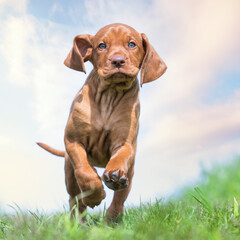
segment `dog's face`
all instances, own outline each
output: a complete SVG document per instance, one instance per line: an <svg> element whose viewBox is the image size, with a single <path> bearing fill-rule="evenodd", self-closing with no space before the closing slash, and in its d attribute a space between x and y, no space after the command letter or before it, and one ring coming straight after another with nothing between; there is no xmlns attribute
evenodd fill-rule
<svg viewBox="0 0 240 240"><path fill-rule="evenodd" d="M135 79L140 69L141 64L145 53L142 42L142 36L133 29L127 26L121 25L112 25L111 27L107 26L103 28L97 33L93 39L93 49L92 58L94 67L97 69L99 75L106 80L121 82L122 81L127 81L133 79Z"/></svg>
<svg viewBox="0 0 240 240"><path fill-rule="evenodd" d="M104 79L104 81L118 83L128 83L135 79L141 67L142 67L141 80L141 84L155 80L165 72L166 68L165 64L150 44L145 34L141 34L129 26L122 24L112 24L106 26L99 30L95 36L87 35L79 35L74 38L73 47L64 63L69 67L76 70L85 72L84 62L90 60L97 71L100 77Z"/></svg>

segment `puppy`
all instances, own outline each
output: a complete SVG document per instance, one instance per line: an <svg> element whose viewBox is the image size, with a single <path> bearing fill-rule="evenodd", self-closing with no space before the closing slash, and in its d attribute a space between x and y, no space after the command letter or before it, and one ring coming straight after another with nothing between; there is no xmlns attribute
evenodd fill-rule
<svg viewBox="0 0 240 240"><path fill-rule="evenodd" d="M145 34L141 34L129 26L122 24L111 24L102 28L93 36L86 34L76 36L73 41L73 46L64 63L69 68L86 73L84 62L89 61L93 64L93 70L87 78L85 83L74 99L66 126L64 139L66 151L58 151L42 143L37 143L46 150L56 155L65 157L65 178L67 190L70 196L70 210L77 202L78 209L81 214L88 206L92 208L100 204L105 197L105 192L103 187L102 180L108 188L114 190L114 196L111 204L106 213L108 220L114 220L118 216L123 214L124 203L130 191L134 170L134 161L136 151L140 109L139 98L139 84L136 76L141 68L141 74L140 85L156 80L166 71L166 66L149 42ZM101 179L98 175L94 166L106 168Z"/></svg>

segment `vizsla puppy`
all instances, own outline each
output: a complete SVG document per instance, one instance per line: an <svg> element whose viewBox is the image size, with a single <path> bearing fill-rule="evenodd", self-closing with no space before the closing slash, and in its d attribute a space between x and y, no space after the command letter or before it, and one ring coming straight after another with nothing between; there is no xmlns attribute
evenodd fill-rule
<svg viewBox="0 0 240 240"><path fill-rule="evenodd" d="M82 193L82 197L78 198L78 204L79 212L82 213L88 206L92 208L100 204L105 197L105 192L103 187L102 180L108 188L114 190L114 196L111 204L107 211L108 220L113 219L118 215L122 215L124 203L130 191L134 168L134 162L136 150L140 108L139 101L139 86L137 75L141 67L141 85L159 78L166 71L166 66L149 42L145 34L140 34L132 28L123 24L111 24L100 29L94 37L87 34L75 36L73 46L64 63L68 67L80 71L85 72L84 62L89 61L93 64L93 69L82 88L77 94L72 104L69 118L66 126L64 139L67 152L56 150L42 143L37 143L46 150L56 155L65 157L65 178L67 190L70 196L70 209L76 204L75 197ZM106 168L101 179L98 175L94 166Z"/></svg>

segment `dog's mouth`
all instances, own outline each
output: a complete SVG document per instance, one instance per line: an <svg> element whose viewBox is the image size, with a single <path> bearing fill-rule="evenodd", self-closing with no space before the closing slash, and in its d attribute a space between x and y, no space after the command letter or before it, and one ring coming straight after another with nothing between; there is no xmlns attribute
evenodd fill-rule
<svg viewBox="0 0 240 240"><path fill-rule="evenodd" d="M115 72L107 74L104 78L106 81L111 81L115 83L127 82L133 79L135 77L130 74L123 72L117 71L119 72Z"/></svg>
<svg viewBox="0 0 240 240"><path fill-rule="evenodd" d="M130 88L132 84L134 77L128 74L121 72L118 71L111 74L106 75L104 78L105 82L106 82L110 85L118 90L122 90Z"/></svg>
<svg viewBox="0 0 240 240"><path fill-rule="evenodd" d="M139 71L139 68L132 66L130 67L124 67L118 68L106 67L100 68L97 70L99 75L106 81L110 81L115 83L127 81L132 81L136 78Z"/></svg>
<svg viewBox="0 0 240 240"><path fill-rule="evenodd" d="M124 73L118 72L116 73L115 73L109 76L108 79L113 79L111 80L118 81L119 80L120 81L124 81L132 77L130 77L130 76Z"/></svg>
<svg viewBox="0 0 240 240"><path fill-rule="evenodd" d="M118 69L110 69L112 70L106 69L100 69L102 68L98 69L98 73L104 80L107 85L112 87L115 88L120 91L124 90L129 89L136 78L138 73L139 69L135 68L129 69L127 70L122 68Z"/></svg>

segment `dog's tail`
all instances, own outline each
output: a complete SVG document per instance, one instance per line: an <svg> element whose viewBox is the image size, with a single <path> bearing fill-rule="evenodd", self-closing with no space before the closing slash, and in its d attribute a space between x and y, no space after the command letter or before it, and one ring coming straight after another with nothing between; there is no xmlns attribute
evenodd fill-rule
<svg viewBox="0 0 240 240"><path fill-rule="evenodd" d="M55 155L60 157L64 157L65 155L65 151L57 150L43 143L37 142L38 145L47 151Z"/></svg>

